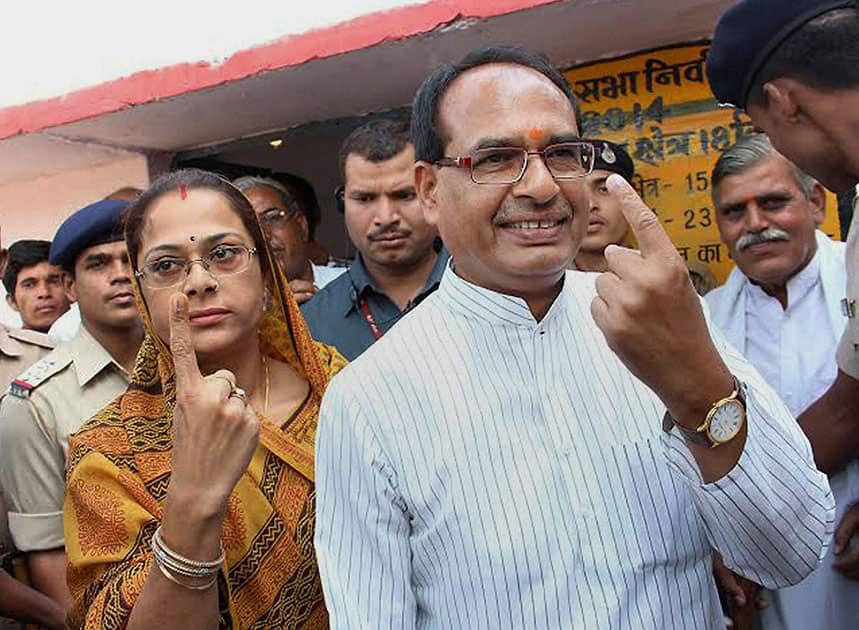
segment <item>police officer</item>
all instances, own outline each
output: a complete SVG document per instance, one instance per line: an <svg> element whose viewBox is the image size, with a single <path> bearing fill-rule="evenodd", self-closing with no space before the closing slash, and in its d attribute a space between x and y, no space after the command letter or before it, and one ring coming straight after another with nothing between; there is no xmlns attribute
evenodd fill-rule
<svg viewBox="0 0 859 630"><path fill-rule="evenodd" d="M63 628L63 611L56 603L11 577L13 559L15 550L8 528L7 512L2 487L0 487L0 630L20 629L20 624L12 619L34 623L42 627ZM0 386L4 388L19 374L32 364L49 353L54 346L53 340L46 335L35 331L9 328L0 322ZM2 275L6 260L5 251L0 248L0 273Z"/></svg>
<svg viewBox="0 0 859 630"><path fill-rule="evenodd" d="M66 290L79 306L82 326L76 336L33 365L14 381L0 403L0 484L4 487L9 510L9 527L16 546L26 554L26 564L32 584L67 609L71 602L65 578L66 565L63 534L63 505L68 437L97 411L126 389L136 353L142 340L143 332L132 291L131 274L120 218L128 203L123 201L105 200L90 205L76 212L61 225L52 243L49 262L62 266L65 273Z"/></svg>
<svg viewBox="0 0 859 630"><path fill-rule="evenodd" d="M49 353L54 346L53 341L47 335L35 331L10 328L0 323L0 381L3 387L7 387L15 377L32 364ZM14 556L14 547L8 527L7 511L2 486L0 486L0 594L0 629L19 627L18 624L4 619L3 615L19 617L15 610L21 607L17 601L4 601L5 597L12 595L14 590L21 587L2 571L12 572L12 560Z"/></svg>
<svg viewBox="0 0 859 630"><path fill-rule="evenodd" d="M44 356L54 348L55 344L52 339L45 334L30 330L12 328L0 323L0 388L5 389L18 374ZM0 246L0 275L4 274L8 258L8 252ZM0 523L0 531L4 525Z"/></svg>
<svg viewBox="0 0 859 630"><path fill-rule="evenodd" d="M573 264L573 268L592 272L606 272L608 268L604 253L605 248L611 244L629 246L632 239L629 226L623 214L619 201L609 193L606 184L607 178L613 173L618 173L631 183L634 173L634 163L624 147L604 140L592 140L596 148L595 155L594 170L585 179L590 201L588 227Z"/></svg>

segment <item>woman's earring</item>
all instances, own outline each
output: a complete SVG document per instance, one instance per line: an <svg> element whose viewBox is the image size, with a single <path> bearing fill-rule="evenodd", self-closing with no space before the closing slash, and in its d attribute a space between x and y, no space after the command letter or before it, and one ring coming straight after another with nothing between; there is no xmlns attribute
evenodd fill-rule
<svg viewBox="0 0 859 630"><path fill-rule="evenodd" d="M268 289L266 288L264 293L263 300L263 311L267 313L271 310L272 303L271 300L271 295Z"/></svg>

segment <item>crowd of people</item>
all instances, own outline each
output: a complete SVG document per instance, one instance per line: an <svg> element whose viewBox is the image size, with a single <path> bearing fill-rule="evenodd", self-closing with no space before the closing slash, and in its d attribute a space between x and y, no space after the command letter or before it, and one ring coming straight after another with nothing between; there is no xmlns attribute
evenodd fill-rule
<svg viewBox="0 0 859 630"><path fill-rule="evenodd" d="M0 327L0 543L0 627L89 628L671 628L856 629L859 622L859 348L859 229L855 215L846 246L822 233L827 189L844 193L859 183L859 7L838 0L739 0L719 19L706 66L716 99L747 111L757 128L721 154L710 177L716 225L736 267L720 288L706 269L689 266L632 185L635 166L623 144L580 136L579 104L562 74L539 52L508 46L487 46L434 70L417 89L409 118L376 119L354 130L340 146L338 208L357 253L348 268L331 264L313 236L319 213L300 177L250 174L233 179L195 168L161 174L146 190L124 188L71 214L50 241L23 240L3 251L3 283L21 328Z"/></svg>

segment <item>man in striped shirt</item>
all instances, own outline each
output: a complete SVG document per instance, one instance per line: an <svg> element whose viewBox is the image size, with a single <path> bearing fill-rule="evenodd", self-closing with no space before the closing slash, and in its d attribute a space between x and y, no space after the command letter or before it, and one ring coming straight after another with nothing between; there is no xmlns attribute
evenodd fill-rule
<svg viewBox="0 0 859 630"><path fill-rule="evenodd" d="M724 628L711 570L711 552L718 549L729 568L771 588L798 582L817 566L831 534L834 504L825 477L815 469L809 445L786 408L755 370L708 325L683 263L658 221L621 177L614 175L606 181L635 233L640 252L612 245L605 251L610 270L598 276L566 270L586 230L588 201L582 179L593 168L594 146L579 139L575 99L562 76L541 55L518 48L496 47L474 51L456 66L441 66L421 85L413 105L412 138L416 145L416 187L428 220L437 225L453 259L438 290L333 381L322 404L317 447L317 551L327 603L334 628Z"/></svg>

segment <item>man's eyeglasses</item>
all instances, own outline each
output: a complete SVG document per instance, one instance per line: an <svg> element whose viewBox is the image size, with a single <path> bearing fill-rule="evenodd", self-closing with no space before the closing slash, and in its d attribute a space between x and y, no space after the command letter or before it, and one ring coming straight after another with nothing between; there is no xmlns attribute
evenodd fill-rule
<svg viewBox="0 0 859 630"><path fill-rule="evenodd" d="M270 208L259 214L259 220L262 227L267 230L280 228L284 226L298 214L298 211L293 209Z"/></svg>
<svg viewBox="0 0 859 630"><path fill-rule="evenodd" d="M199 263L211 275L217 279L227 276L243 272L249 267L252 256L257 254L257 249L238 245L220 245L214 248L206 257L187 260L182 258L170 256L163 256L144 264L141 270L135 272L136 276L141 279L142 283L150 289L161 289L174 287L183 283L186 279L192 264Z"/></svg>
<svg viewBox="0 0 859 630"><path fill-rule="evenodd" d="M441 167L449 166L469 169L472 181L478 184L494 184L505 185L514 184L521 180L527 168L529 156L540 156L553 178L557 180L570 180L584 177L593 171L595 156L595 149L593 143L582 141L554 144L546 147L541 151L528 151L524 148L508 147L494 147L479 149L467 156L459 157L445 157L436 161L435 165Z"/></svg>

